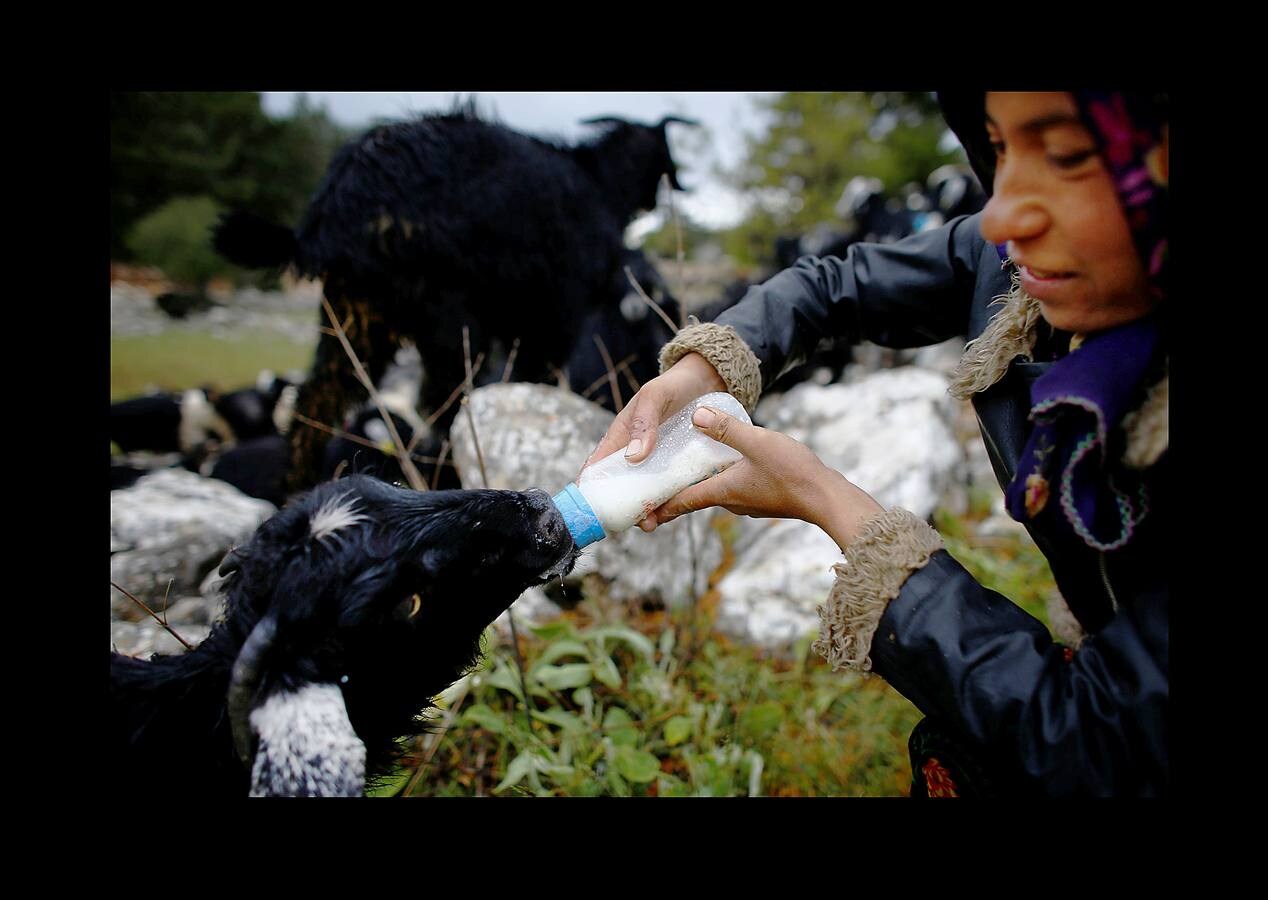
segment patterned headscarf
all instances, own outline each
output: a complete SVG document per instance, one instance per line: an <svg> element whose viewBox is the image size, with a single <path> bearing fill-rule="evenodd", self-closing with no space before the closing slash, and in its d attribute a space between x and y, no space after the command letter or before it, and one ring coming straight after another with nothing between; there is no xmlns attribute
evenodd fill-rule
<svg viewBox="0 0 1268 900"><path fill-rule="evenodd" d="M1020 522L1043 520L1098 550L1112 550L1127 544L1149 508L1145 489L1130 473L1114 472L1107 448L1110 433L1138 402L1160 353L1164 352L1157 310L1142 319L1087 336L1080 347L1058 361L1032 384L1030 419L1034 426L1007 493L1008 512ZM1116 190L1153 295L1160 305L1168 295L1167 246L1167 100L1165 96L1088 91L1072 93L1084 124L1093 135ZM992 192L995 161L985 127L984 93L950 92L938 95L949 126L956 132L985 191Z"/></svg>

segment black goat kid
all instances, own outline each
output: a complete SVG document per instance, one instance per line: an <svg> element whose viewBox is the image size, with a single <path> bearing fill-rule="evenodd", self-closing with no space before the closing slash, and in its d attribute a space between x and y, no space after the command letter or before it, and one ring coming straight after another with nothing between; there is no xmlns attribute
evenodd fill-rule
<svg viewBox="0 0 1268 900"><path fill-rule="evenodd" d="M425 375L418 409L436 412L465 376L463 330L469 329L471 355L505 353L519 339L514 379L553 383L571 355L586 315L605 306L617 307L626 292L624 230L638 212L654 208L661 176L681 190L665 133L667 123L689 121L670 116L652 126L603 117L587 122L603 129L595 139L572 146L542 140L478 118L472 107L375 128L342 148L335 156L295 232L242 212L229 215L216 231L215 246L228 259L249 267L292 265L302 275L322 278L325 294L371 380L377 381L403 340L412 341L419 350ZM366 394L337 338L323 332L309 377L299 391L297 413L334 427ZM310 427L292 428L292 489L316 484L326 434ZM437 420L436 431L443 435L456 413L456 406Z"/></svg>
<svg viewBox="0 0 1268 900"><path fill-rule="evenodd" d="M370 780L390 770L399 738L426 730L418 715L477 661L482 631L528 587L569 571L579 553L547 493L484 490L413 492L364 476L350 476L302 494L261 526L249 542L227 556L220 573L227 574L225 614L200 645L188 653L142 660L111 654L112 775L128 790L211 790L254 795L360 795Z"/></svg>

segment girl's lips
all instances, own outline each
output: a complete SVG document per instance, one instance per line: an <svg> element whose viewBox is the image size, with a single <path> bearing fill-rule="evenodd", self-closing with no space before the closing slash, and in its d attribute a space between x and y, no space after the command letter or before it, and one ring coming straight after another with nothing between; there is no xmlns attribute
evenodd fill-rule
<svg viewBox="0 0 1268 900"><path fill-rule="evenodd" d="M1068 285L1077 277L1076 273L1062 272L1052 272L1039 269L1033 269L1024 265L1019 267L1023 287L1028 294L1042 301L1060 300L1068 289Z"/></svg>
<svg viewBox="0 0 1268 900"><path fill-rule="evenodd" d="M1029 276L1032 280L1039 281L1056 281L1065 278L1073 277L1073 273L1044 270L1022 265L1021 268L1024 276Z"/></svg>

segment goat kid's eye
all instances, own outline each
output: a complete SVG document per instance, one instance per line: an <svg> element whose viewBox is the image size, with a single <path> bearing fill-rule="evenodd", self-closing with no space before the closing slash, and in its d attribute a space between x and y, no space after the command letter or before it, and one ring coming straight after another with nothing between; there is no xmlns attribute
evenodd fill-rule
<svg viewBox="0 0 1268 900"><path fill-rule="evenodd" d="M417 616L421 609L422 603L421 597L419 593L414 593L410 597L398 604L394 612L394 616L401 621L407 621L411 620Z"/></svg>

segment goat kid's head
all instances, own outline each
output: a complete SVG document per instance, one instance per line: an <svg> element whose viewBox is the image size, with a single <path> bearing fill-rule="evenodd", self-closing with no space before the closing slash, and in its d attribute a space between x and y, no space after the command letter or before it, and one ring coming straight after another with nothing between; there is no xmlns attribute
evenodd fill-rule
<svg viewBox="0 0 1268 900"><path fill-rule="evenodd" d="M228 577L226 619L246 635L232 670L227 706L236 750L251 770L252 794L362 794L367 769L376 770L392 757L396 737L419 730L415 716L477 660L482 631L528 587L570 571L579 553L548 493L538 490L523 492L486 490L415 492L364 476L353 476L320 485L296 499L260 527L248 543L232 552L220 569Z"/></svg>
<svg viewBox="0 0 1268 900"><path fill-rule="evenodd" d="M661 176L666 174L673 190L684 190L677 178L678 170L670 152L666 128L669 123L700 125L698 121L674 116L665 116L657 125L644 125L609 115L582 120L580 124L602 126L605 130L592 147L596 154L595 161L609 182L617 182L613 186L632 192L630 213L655 209Z"/></svg>

